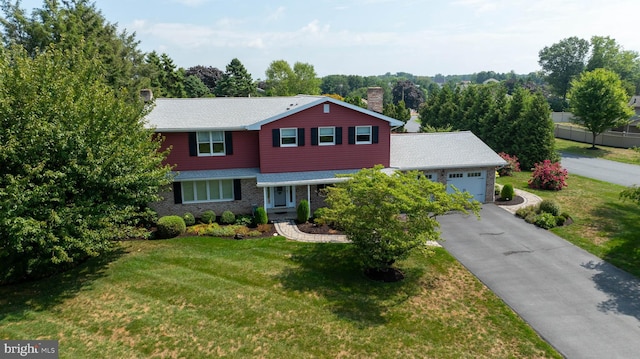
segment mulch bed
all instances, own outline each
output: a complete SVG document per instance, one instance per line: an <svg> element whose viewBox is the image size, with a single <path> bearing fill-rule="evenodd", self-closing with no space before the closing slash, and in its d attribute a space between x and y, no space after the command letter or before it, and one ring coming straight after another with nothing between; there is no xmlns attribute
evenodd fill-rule
<svg viewBox="0 0 640 359"><path fill-rule="evenodd" d="M508 206L512 205L516 205L524 203L524 198L516 195L512 200L507 201L503 200L500 198L496 198L495 203L495 204L500 205Z"/></svg>
<svg viewBox="0 0 640 359"><path fill-rule="evenodd" d="M341 232L327 225L316 225L315 223L308 222L304 223L297 223L298 229L303 232L313 234L342 234Z"/></svg>

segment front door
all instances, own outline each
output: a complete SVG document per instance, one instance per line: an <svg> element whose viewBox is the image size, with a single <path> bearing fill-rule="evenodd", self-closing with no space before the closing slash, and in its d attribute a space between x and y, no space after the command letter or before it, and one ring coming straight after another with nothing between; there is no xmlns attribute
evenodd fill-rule
<svg viewBox="0 0 640 359"><path fill-rule="evenodd" d="M274 201L274 207L286 207L287 205L287 188L283 186L276 186L273 191L274 195L273 199Z"/></svg>

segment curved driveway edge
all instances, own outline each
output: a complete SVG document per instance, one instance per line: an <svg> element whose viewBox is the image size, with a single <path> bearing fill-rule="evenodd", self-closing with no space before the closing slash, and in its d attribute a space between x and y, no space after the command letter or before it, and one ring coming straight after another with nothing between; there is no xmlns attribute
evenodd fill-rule
<svg viewBox="0 0 640 359"><path fill-rule="evenodd" d="M529 224L495 205L486 203L481 212L481 221L473 216L454 214L439 217L443 240L442 245L468 269L536 330L545 339L563 355L569 358L637 358L640 354L640 280L579 248L552 233Z"/></svg>

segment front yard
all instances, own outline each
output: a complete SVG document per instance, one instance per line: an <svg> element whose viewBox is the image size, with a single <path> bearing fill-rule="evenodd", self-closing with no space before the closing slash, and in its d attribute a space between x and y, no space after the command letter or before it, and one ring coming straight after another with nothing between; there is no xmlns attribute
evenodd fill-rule
<svg viewBox="0 0 640 359"><path fill-rule="evenodd" d="M291 242L279 237L238 241L205 237L183 237L165 241L133 241L123 243L121 251L108 258L91 261L70 272L35 282L0 287L0 339L59 339L61 358L154 358L259 357L269 358L338 357L526 358L561 357L500 300L441 248L431 258L420 252L401 264L407 277L403 282L384 284L366 280L343 244L311 244Z"/></svg>

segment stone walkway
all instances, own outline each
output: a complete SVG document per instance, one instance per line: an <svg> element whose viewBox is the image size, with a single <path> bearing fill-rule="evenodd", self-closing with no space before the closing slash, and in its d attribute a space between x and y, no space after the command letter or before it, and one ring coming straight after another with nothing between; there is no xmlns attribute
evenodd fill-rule
<svg viewBox="0 0 640 359"><path fill-rule="evenodd" d="M349 243L345 235L327 234L311 234L300 231L293 220L282 219L273 221L275 228L279 235L283 236L290 240L312 243ZM524 200L522 204L507 206L498 206L514 214L519 208L537 204L541 201L540 197L531 193L517 189L515 189L516 195L521 196ZM440 244L434 241L429 241L427 245L434 246L440 246Z"/></svg>

